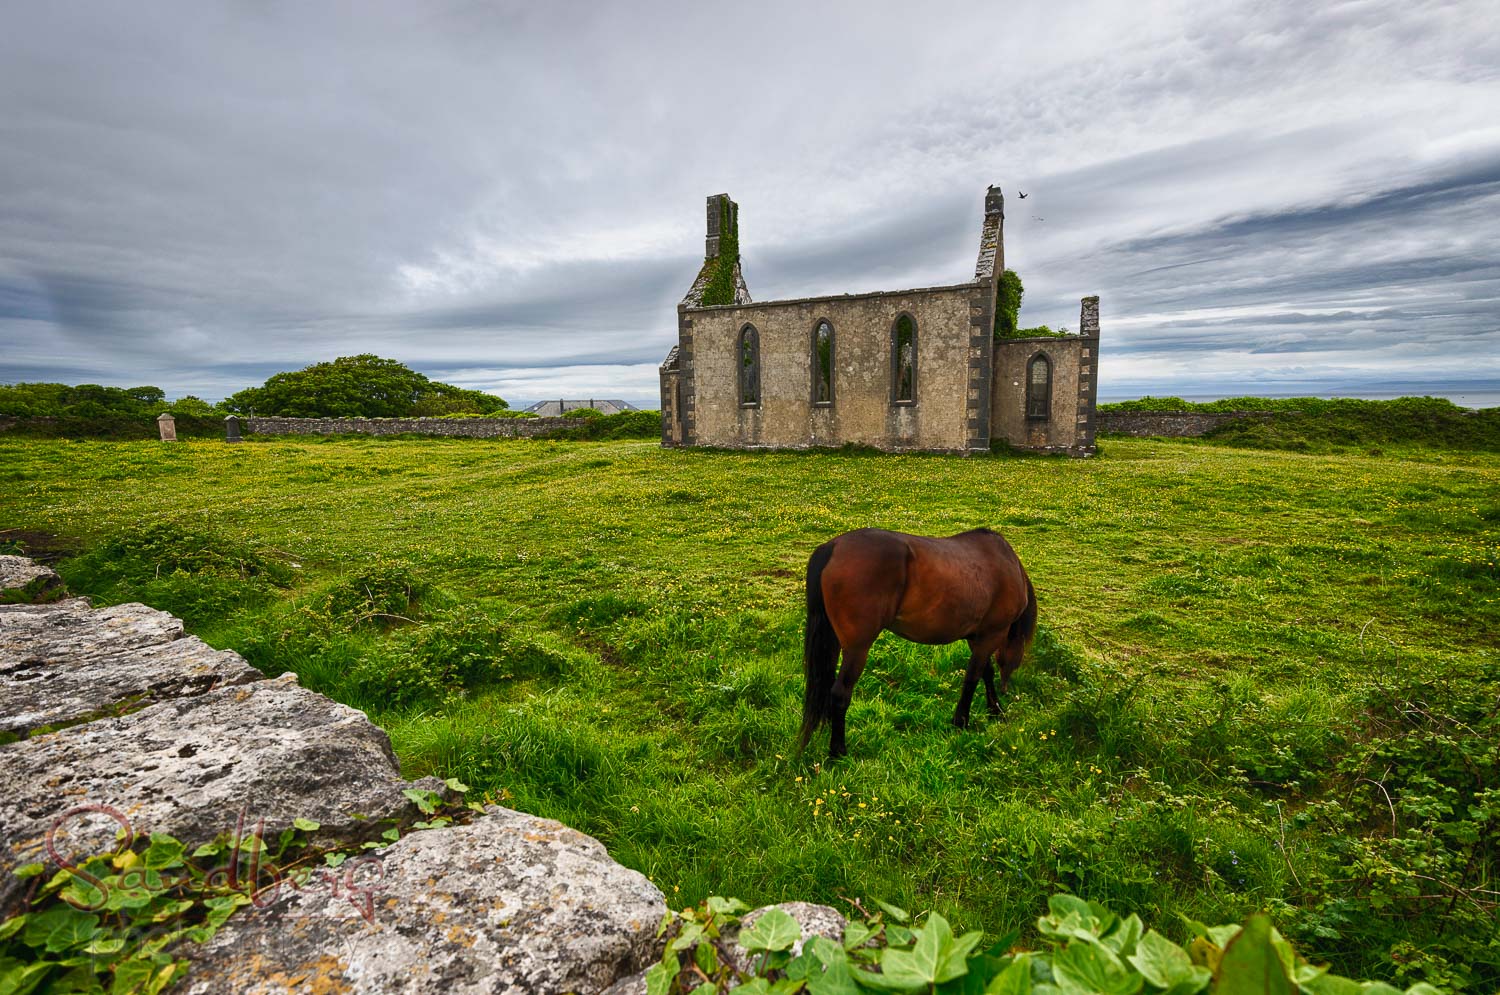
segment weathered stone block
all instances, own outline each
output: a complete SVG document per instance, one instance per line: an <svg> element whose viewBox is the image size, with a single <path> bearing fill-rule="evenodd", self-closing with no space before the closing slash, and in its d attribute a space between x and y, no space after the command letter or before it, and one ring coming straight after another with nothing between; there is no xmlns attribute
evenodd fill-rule
<svg viewBox="0 0 1500 995"><path fill-rule="evenodd" d="M154 705L123 717L98 720L0 747L0 916L17 895L19 882L10 872L19 864L48 860L48 835L55 832L55 850L64 857L113 849L116 829L124 823L135 833L162 831L195 846L234 829L242 811L247 831L263 819L266 834L277 834L298 817L316 819L332 834L356 835L363 825L355 814L377 819L406 816L411 809L387 735L360 712L300 687L290 675ZM108 809L68 815L83 806ZM422 787L436 790L441 784L430 778Z"/></svg>
<svg viewBox="0 0 1500 995"><path fill-rule="evenodd" d="M36 563L27 557L11 555L0 555L0 604L27 603L52 600L62 592L63 587L60 577L51 569Z"/></svg>
<svg viewBox="0 0 1500 995"><path fill-rule="evenodd" d="M666 910L661 892L642 875L616 864L596 840L556 822L492 806L471 825L412 833L375 855L356 890L335 888L336 881L315 879L298 890L287 888L263 909L246 908L204 947L184 951L194 962L182 992L195 995L232 991L252 995L321 991L384 995L391 993L599 993L661 955L655 932Z"/></svg>
<svg viewBox="0 0 1500 995"><path fill-rule="evenodd" d="M98 610L91 610L86 599L74 599L53 605L0 607L0 733L22 734L45 726L74 722L165 699L204 693L217 687L244 684L264 677L235 652L214 650L196 637L184 636L181 621L167 614L135 603Z"/></svg>

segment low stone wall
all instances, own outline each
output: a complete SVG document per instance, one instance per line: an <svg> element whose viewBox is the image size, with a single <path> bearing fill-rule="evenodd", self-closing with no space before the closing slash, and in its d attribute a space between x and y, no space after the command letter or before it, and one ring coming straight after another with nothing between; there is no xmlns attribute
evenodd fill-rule
<svg viewBox="0 0 1500 995"><path fill-rule="evenodd" d="M242 887L254 896L204 945L181 941L171 951L191 963L186 980L173 990L195 995L231 992L278 995L315 991L371 995L645 992L640 971L662 953L656 929L666 911L662 894L646 877L613 861L599 842L559 823L491 805L450 826L415 829L423 816L408 791L444 791L437 778L404 781L386 733L360 712L300 686L292 673L270 680L232 651L217 651L185 632L179 619L137 603L96 610L81 597L44 604L0 604L0 923L27 908L28 881L12 873L22 864L45 863L45 879L83 854L115 849L117 833L168 833L194 848L241 829L273 841L297 819L315 820L317 845L356 850L343 864L298 877L258 858ZM55 574L17 556L0 562L0 594L59 587ZM359 845L390 823L404 830L397 841L360 852Z"/></svg>
<svg viewBox="0 0 1500 995"><path fill-rule="evenodd" d="M454 418L419 417L405 418L304 418L249 416L240 419L245 432L262 435L353 434L384 436L407 434L471 438L533 438L555 430L583 425L588 419L572 418Z"/></svg>
<svg viewBox="0 0 1500 995"><path fill-rule="evenodd" d="M1221 425L1238 420L1274 417L1270 412L1243 411L1220 413L1165 411L1098 412L1098 433L1103 434L1120 434L1139 437L1201 437Z"/></svg>

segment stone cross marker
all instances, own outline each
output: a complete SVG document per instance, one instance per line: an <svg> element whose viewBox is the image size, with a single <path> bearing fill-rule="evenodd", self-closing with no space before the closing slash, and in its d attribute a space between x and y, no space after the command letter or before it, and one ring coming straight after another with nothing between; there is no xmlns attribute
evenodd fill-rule
<svg viewBox="0 0 1500 995"><path fill-rule="evenodd" d="M231 443L238 443L242 441L240 423L238 416L233 415L225 417L226 435L226 442Z"/></svg>
<svg viewBox="0 0 1500 995"><path fill-rule="evenodd" d="M162 441L177 441L175 427L175 418L169 413L164 412L157 418L160 435Z"/></svg>

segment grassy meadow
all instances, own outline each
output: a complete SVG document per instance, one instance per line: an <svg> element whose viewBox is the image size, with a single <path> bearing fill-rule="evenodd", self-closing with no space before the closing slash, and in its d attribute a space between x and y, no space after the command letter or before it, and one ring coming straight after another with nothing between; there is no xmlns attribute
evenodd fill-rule
<svg viewBox="0 0 1500 995"><path fill-rule="evenodd" d="M717 893L759 902L870 897L945 913L959 928L1028 929L1053 891L1071 890L1182 938L1180 914L1219 923L1265 908L1306 954L1346 974L1488 992L1500 985L1500 716L1500 454L1388 448L1381 455L1274 452L1184 442L1108 439L1096 459L665 451L649 441L277 440L241 444L0 440L0 527L14 546L71 550L59 567L73 588L104 601L140 600L182 615L203 638L367 711L389 731L407 774L456 776L493 801L562 820L602 839L617 859L648 874L678 907ZM934 535L989 525L1010 538L1039 591L1041 632L996 721L978 707L968 731L949 726L965 660L963 645L923 648L883 635L853 698L847 761L826 765L826 731L799 757L803 569L811 549L838 532L869 525Z"/></svg>

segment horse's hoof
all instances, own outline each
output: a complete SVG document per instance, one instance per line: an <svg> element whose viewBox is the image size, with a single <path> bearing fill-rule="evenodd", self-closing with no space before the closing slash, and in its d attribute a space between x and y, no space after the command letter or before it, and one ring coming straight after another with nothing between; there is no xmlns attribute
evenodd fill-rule
<svg viewBox="0 0 1500 995"><path fill-rule="evenodd" d="M955 716L952 721L953 726L958 729L966 729L969 723L967 718L962 718Z"/></svg>

